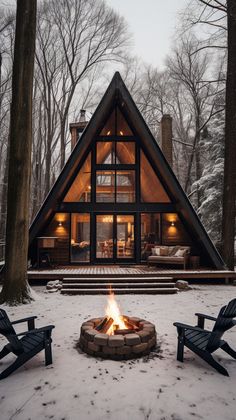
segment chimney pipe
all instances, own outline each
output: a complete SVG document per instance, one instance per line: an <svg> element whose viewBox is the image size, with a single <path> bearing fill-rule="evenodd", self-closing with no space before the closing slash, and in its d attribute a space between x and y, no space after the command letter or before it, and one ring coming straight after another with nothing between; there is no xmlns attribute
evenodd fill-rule
<svg viewBox="0 0 236 420"><path fill-rule="evenodd" d="M80 114L79 121L76 123L70 123L69 128L70 128L71 138L71 151L73 150L76 144L79 139L81 134L84 130L86 127L88 123L88 121L86 121L86 110L82 109L80 110Z"/></svg>
<svg viewBox="0 0 236 420"><path fill-rule="evenodd" d="M172 167L173 163L173 152L172 131L172 119L170 115L165 113L162 117L161 122L161 147L162 151L170 166Z"/></svg>

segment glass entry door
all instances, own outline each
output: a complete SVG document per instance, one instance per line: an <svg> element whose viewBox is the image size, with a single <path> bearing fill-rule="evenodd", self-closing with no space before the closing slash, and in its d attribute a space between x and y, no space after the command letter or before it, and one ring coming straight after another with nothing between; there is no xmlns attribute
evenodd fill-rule
<svg viewBox="0 0 236 420"><path fill-rule="evenodd" d="M113 262L131 261L135 259L134 236L134 230L135 217L131 214L100 214L95 216L96 230L96 260L107 262Z"/></svg>

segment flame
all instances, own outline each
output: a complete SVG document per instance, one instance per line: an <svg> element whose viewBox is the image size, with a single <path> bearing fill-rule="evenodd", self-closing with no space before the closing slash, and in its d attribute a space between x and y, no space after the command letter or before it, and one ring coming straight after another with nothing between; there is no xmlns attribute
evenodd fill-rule
<svg viewBox="0 0 236 420"><path fill-rule="evenodd" d="M106 309L106 314L107 316L112 318L114 321L113 323L107 332L107 334L111 335L114 334L115 326L118 326L118 329L127 329L127 326L126 326L122 316L120 313L120 311L117 302L116 302L114 293L110 287L110 291L108 299L108 303Z"/></svg>

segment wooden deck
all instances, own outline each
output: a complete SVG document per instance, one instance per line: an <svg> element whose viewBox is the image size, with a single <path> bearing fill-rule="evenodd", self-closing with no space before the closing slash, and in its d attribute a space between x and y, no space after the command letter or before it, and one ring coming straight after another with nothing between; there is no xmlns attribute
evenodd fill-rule
<svg viewBox="0 0 236 420"><path fill-rule="evenodd" d="M222 271L212 270L205 268L195 270L167 269L161 269L149 268L146 266L127 266L123 267L117 266L69 266L52 269L37 270L37 269L28 271L28 276L29 280L47 280L68 278L75 277L79 278L90 277L92 278L97 277L146 277L150 276L166 277L170 277L174 279L194 279L199 280L203 279L207 280L222 279L226 281L232 279L236 279L236 272L223 270Z"/></svg>

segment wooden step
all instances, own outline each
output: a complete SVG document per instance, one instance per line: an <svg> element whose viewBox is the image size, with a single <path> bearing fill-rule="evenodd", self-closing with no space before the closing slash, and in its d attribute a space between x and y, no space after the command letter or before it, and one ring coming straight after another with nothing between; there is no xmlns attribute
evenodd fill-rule
<svg viewBox="0 0 236 420"><path fill-rule="evenodd" d="M116 294L151 294L155 295L160 294L173 294L177 293L178 289L174 287L170 287L168 288L117 288L115 291ZM105 295L110 293L108 289L94 288L86 288L82 289L74 288L62 288L61 291L62 294L73 295L96 295L101 294Z"/></svg>
<svg viewBox="0 0 236 420"><path fill-rule="evenodd" d="M121 288L143 288L141 289L150 288L169 288L175 287L175 283L174 282L166 284L167 283L137 283L133 282L131 283L127 282L123 283L108 283L110 284L102 283L81 283L77 283L73 282L75 283L63 283L63 287L61 288L72 289L103 289L108 289L108 291L110 287L114 290Z"/></svg>
<svg viewBox="0 0 236 420"><path fill-rule="evenodd" d="M63 278L85 278L89 279L98 278L104 279L111 278L127 278L125 277L132 278L143 278L154 277L167 278L167 279L172 277L171 274L162 275L159 275L159 273L152 272L148 273L149 272L140 273L120 272L105 272L104 270L104 273L91 273L73 273L73 272L66 274L68 273L63 273Z"/></svg>
<svg viewBox="0 0 236 420"><path fill-rule="evenodd" d="M144 277L134 277L126 276L122 277L118 276L119 277L108 277L104 278L96 277L79 277L63 278L63 284L82 283L88 283L86 284L95 283L103 283L107 284L114 283L145 283L172 283L174 278L170 277L158 277L154 276Z"/></svg>

